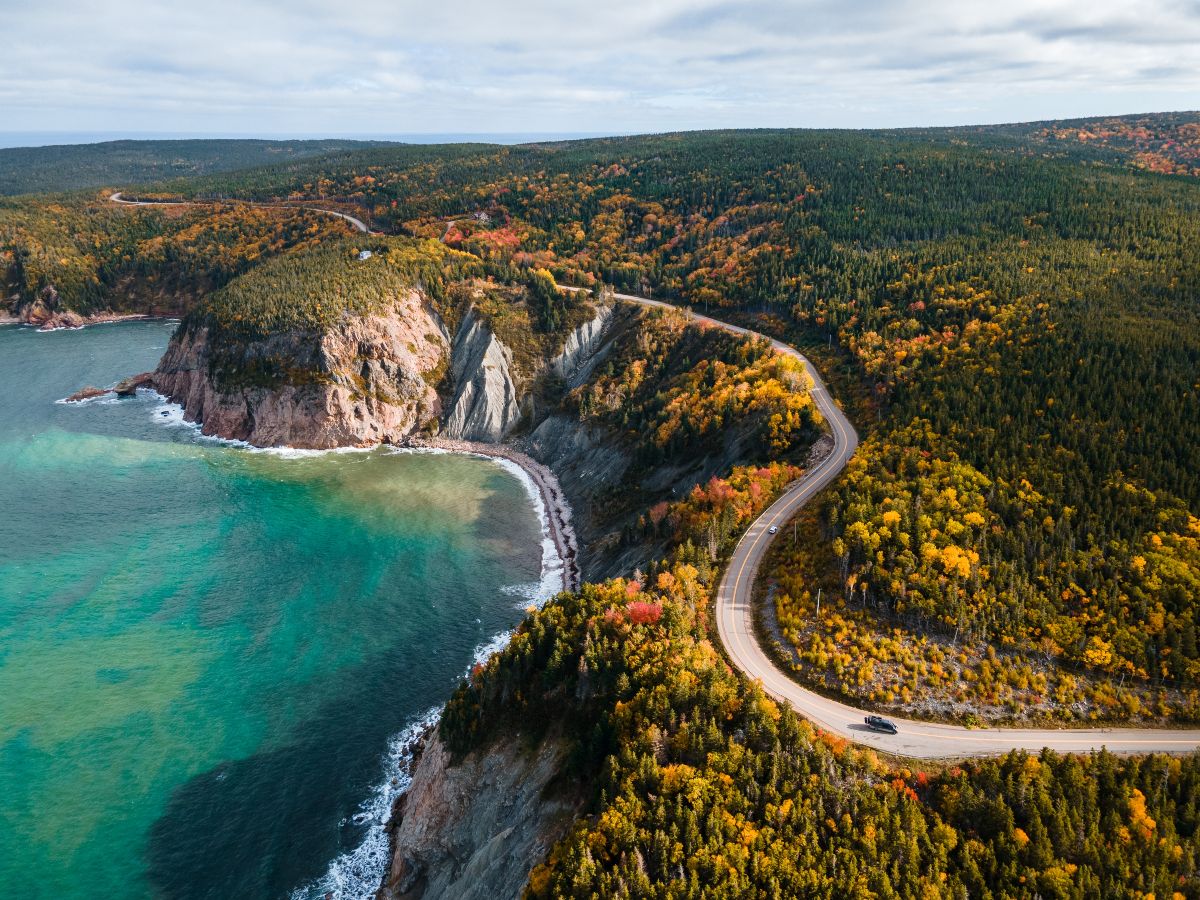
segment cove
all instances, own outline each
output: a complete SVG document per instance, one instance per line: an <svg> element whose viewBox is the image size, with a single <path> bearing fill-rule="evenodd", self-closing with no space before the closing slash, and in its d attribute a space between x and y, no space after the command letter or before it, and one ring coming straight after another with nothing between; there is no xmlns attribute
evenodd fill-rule
<svg viewBox="0 0 1200 900"><path fill-rule="evenodd" d="M154 366L174 326L161 322L130 322L49 334L0 326L0 894L30 898L272 898L338 892L353 898L374 875L369 857L344 857L361 846L371 824L361 812L385 778L385 757L395 736L446 699L480 647L516 623L537 592L542 561L540 524L525 484L495 463L462 455L396 453L383 449L310 455L251 451L203 439L155 394L66 405L55 402L85 384L104 384Z"/></svg>

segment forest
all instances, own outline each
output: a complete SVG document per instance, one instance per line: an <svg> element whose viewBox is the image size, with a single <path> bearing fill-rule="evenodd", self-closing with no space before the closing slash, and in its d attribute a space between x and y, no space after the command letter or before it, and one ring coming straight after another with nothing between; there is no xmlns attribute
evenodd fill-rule
<svg viewBox="0 0 1200 900"><path fill-rule="evenodd" d="M59 197L0 199L0 275L9 311L15 313L50 290L62 307L85 315L103 310L178 315L191 309L199 299L264 260L287 250L301 251L345 235L349 226L326 215L295 209L267 209L242 205L150 208L116 206L103 198Z"/></svg>
<svg viewBox="0 0 1200 900"><path fill-rule="evenodd" d="M1016 752L1001 758L916 770L821 733L729 669L715 644L707 612L713 575L687 562L686 543L646 574L590 585L529 614L504 651L475 668L445 709L439 732L454 753L463 754L497 741L535 746L547 735L565 735L571 749L568 776L586 785L584 814L530 876L526 897L782 898L786 897L981 898L1193 897L1200 893L1200 756L1119 759L1105 753L1084 757ZM702 533L705 502L697 497L692 510Z"/></svg>
<svg viewBox="0 0 1200 900"><path fill-rule="evenodd" d="M1090 685L1041 695L1047 715L1092 689L1089 679L1137 685L1138 715L1192 718L1197 675L1197 511L1200 507L1200 312L1200 182L1144 161L1144 153L1166 154L1186 169L1200 115L1186 113L1018 126L898 132L716 132L526 146L364 151L335 163L301 161L287 171L263 169L193 180L188 190L258 197L322 197L359 208L377 227L443 242L512 272L544 268L563 283L605 283L737 317L798 342L819 343L851 366L867 441L856 463L821 505L820 535L839 549L818 571L806 560L810 588L828 580L834 595L867 611L865 641L931 633L974 660L994 646L1001 662L1032 650ZM1122 718L1129 709L1107 702L1089 706L1085 717ZM603 396L580 397L581 415L604 414ZM631 368L601 390L627 391Z"/></svg>
<svg viewBox="0 0 1200 900"><path fill-rule="evenodd" d="M98 143L33 147L0 148L0 195L68 192L108 186L122 186L265 166L279 166L303 158L318 156L328 158L337 154L371 146L377 142L334 140L269 141L242 139L197 139L193 140L117 140Z"/></svg>
<svg viewBox="0 0 1200 900"><path fill-rule="evenodd" d="M1076 721L1197 720L1200 673L1196 601L1200 590L1200 185L1193 176L1195 113L1169 116L920 132L711 132L511 147L375 148L159 184L146 191L175 196L317 201L357 210L388 237L349 238L330 221L277 210L215 233L228 263L202 276L214 288L201 312L233 333L320 326L415 277L454 297L456 279L494 279L491 315L551 335L574 314L554 283L632 290L719 314L804 346L823 365L865 439L844 475L779 536L761 592L797 677L870 704L963 721L1040 718ZM528 615L505 650L473 670L448 704L439 732L454 754L561 733L571 746L571 771L586 787L586 813L530 877L528 897L1200 897L1200 758L1024 755L917 769L820 734L725 665L708 610L721 564L744 526L799 472L820 424L802 372L757 343L685 325L680 314L664 314L626 330L617 357L562 400L560 410L620 441L636 460L620 509L618 540L655 549L645 569L562 596ZM201 214L100 209L95 203L15 200L1 208L7 282L25 294L61 280L81 303L104 304L136 268L134 248L159 237L172 267L206 228ZM720 458L736 432L736 464L670 498L642 488L646 475L673 459ZM383 256L374 266L355 268L360 245ZM519 314L503 305L510 287L522 288ZM241 223L248 207L219 207ZM279 306L281 284L300 301Z"/></svg>

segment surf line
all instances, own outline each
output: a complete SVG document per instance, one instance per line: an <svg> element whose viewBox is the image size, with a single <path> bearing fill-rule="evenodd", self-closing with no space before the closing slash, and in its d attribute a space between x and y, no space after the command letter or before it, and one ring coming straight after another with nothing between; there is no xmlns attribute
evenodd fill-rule
<svg viewBox="0 0 1200 900"><path fill-rule="evenodd" d="M562 591L577 591L581 584L577 537L572 524L571 508L554 473L546 466L508 445L438 438L418 438L414 437L397 446L417 450L440 450L480 456L516 466L531 480L541 500L539 511L543 520L544 535L551 543L554 553L562 563ZM543 588L546 583L546 573L550 568L547 561L549 553L543 553Z"/></svg>

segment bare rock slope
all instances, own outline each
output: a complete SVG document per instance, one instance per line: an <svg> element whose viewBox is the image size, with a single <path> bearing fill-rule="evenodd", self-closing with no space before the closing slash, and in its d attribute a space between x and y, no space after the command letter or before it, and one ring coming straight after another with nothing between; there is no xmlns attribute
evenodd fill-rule
<svg viewBox="0 0 1200 900"><path fill-rule="evenodd" d="M512 353L495 335L475 309L471 308L463 320L454 339L452 359L452 369L456 392L446 418L446 435L453 439L496 443L505 438L520 419L519 396L512 372Z"/></svg>
<svg viewBox="0 0 1200 900"><path fill-rule="evenodd" d="M518 739L472 753L455 763L434 731L428 738L413 774L412 786L398 802L394 819L392 864L378 895L381 900L502 900L519 897L534 864L545 858L553 844L564 835L579 807L580 797L555 781L566 759L566 743L555 735L548 736L533 750Z"/></svg>
<svg viewBox="0 0 1200 900"><path fill-rule="evenodd" d="M153 377L155 389L184 406L186 419L202 424L203 433L260 445L323 449L400 440L438 419L442 406L433 384L447 354L449 341L439 318L415 291L398 299L389 311L369 316L350 318L325 334L286 333L251 342L215 345L208 325L184 326L173 338Z"/></svg>

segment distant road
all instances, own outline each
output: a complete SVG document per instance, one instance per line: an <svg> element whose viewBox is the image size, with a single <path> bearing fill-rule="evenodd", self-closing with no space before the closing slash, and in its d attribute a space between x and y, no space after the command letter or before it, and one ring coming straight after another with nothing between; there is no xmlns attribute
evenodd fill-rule
<svg viewBox="0 0 1200 900"><path fill-rule="evenodd" d="M770 526L782 527L804 504L838 476L858 446L858 436L811 362L795 348L747 329L691 312L692 319L741 335L751 335L767 339L777 351L797 358L813 379L812 397L829 425L834 444L831 454L794 484L750 525L737 545L718 588L716 603L718 633L732 663L774 698L789 705L823 729L847 739L886 752L918 758L937 758L997 755L1019 748L1035 752L1045 747L1061 752L1085 752L1106 747L1114 753L1182 753L1200 749L1200 730L1114 728L1110 729L1032 729L998 728L976 729L891 717L900 730L896 736L872 732L862 723L868 712L831 699L801 686L775 664L760 644L754 626L752 594L759 567L771 541ZM251 206L300 208L341 218L363 233L371 233L365 223L353 216L309 205L247 203ZM617 293L615 299L643 306L676 309L676 305L639 296ZM126 201L118 191L109 197L110 202L131 205L190 205L190 201ZM565 290L582 291L587 289L563 286Z"/></svg>
<svg viewBox="0 0 1200 900"><path fill-rule="evenodd" d="M895 736L868 731L863 721L868 712L828 698L800 685L778 667L761 646L754 626L752 594L759 567L773 538L768 529L781 528L813 497L838 476L858 446L858 435L810 361L792 346L767 338L776 350L801 360L813 380L812 399L828 423L834 444L832 452L813 469L788 488L781 497L752 523L737 545L718 588L716 606L718 633L732 663L774 698L789 705L823 729L859 744L891 753L918 758L937 758L996 755L1019 749L1036 752L1045 747L1061 752L1084 752L1106 748L1115 753L1182 753L1200 749L1200 730L1114 728L1110 729L1064 729L970 728L891 717L900 731ZM765 336L707 316L691 313L693 319L741 335ZM627 294L614 294L616 299L648 307L675 308L672 304Z"/></svg>
<svg viewBox="0 0 1200 900"><path fill-rule="evenodd" d="M136 206L154 206L159 205L168 206L191 205L241 205L265 208L286 208L299 209L322 213L342 219L349 223L357 230L363 233L372 233L366 224L361 220L353 216L333 210L308 205L284 203L280 204L273 204L248 201L211 201L207 200L191 201L129 200L123 199L122 192L115 192L108 197L109 201L118 204Z"/></svg>

